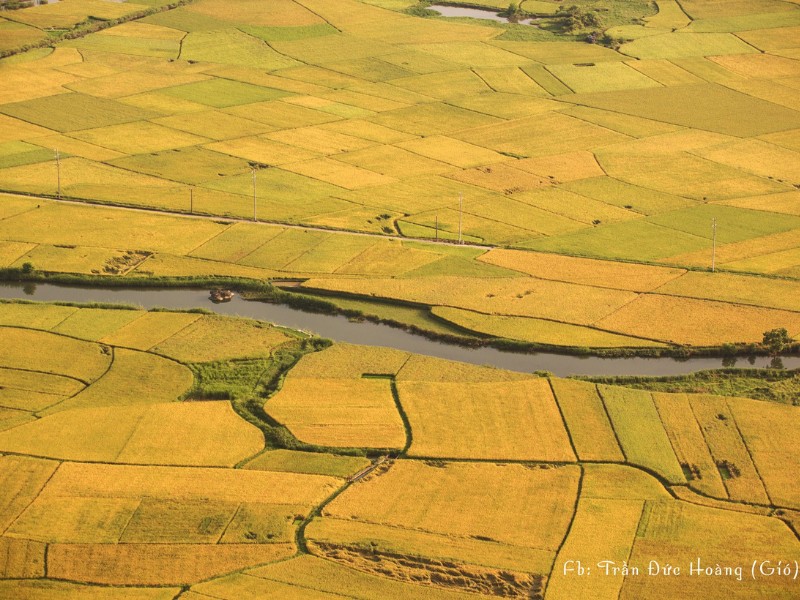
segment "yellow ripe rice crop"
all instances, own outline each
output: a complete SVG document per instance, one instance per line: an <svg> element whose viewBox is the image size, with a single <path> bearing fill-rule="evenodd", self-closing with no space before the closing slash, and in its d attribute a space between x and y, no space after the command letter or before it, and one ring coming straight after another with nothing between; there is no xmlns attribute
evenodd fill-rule
<svg viewBox="0 0 800 600"><path fill-rule="evenodd" d="M800 507L800 496L790 474L796 470L798 437L796 430L796 407L760 402L748 399L730 398L728 404L741 431L742 437L752 457L772 502L777 506Z"/></svg>
<svg viewBox="0 0 800 600"><path fill-rule="evenodd" d="M771 79L776 79L800 76L800 68L795 60L769 54L759 54L751 55L742 54L733 56L714 56L709 59L741 76Z"/></svg>
<svg viewBox="0 0 800 600"><path fill-rule="evenodd" d="M261 123L273 129L282 129L315 125L340 120L340 118L331 114L279 101L269 101L225 109L225 113ZM241 137L248 134L247 130L230 137Z"/></svg>
<svg viewBox="0 0 800 600"><path fill-rule="evenodd" d="M71 600L77 597L81 597L90 600L170 600L182 591L180 587L149 588L127 587L102 587L85 585L49 580L12 580L8 581L0 581L0 594L17 595L21 594L28 600Z"/></svg>
<svg viewBox="0 0 800 600"><path fill-rule="evenodd" d="M603 348L620 347L650 347L663 345L657 342L618 335L595 329L540 319L491 315L449 307L431 307L431 313L437 317L452 323L462 328L494 337L558 346L574 346Z"/></svg>
<svg viewBox="0 0 800 600"><path fill-rule="evenodd" d="M663 85L667 86L702 83L703 80L665 59L652 59L648 60L643 60L631 61L625 64Z"/></svg>
<svg viewBox="0 0 800 600"><path fill-rule="evenodd" d="M126 124L76 132L72 132L71 135L95 145L109 148L127 154L139 154L155 152L199 144L208 141L208 139L183 132L169 129L160 125L148 122Z"/></svg>
<svg viewBox="0 0 800 600"><path fill-rule="evenodd" d="M207 0L201 3L187 7L188 11L208 16L224 21L246 22L253 25L284 26L295 26L319 23L321 19L311 11L303 7L302 3L298 3L291 0L277 0L268 7L253 4L244 0Z"/></svg>
<svg viewBox="0 0 800 600"><path fill-rule="evenodd" d="M0 501L0 526L5 531L9 526L34 500L60 464L54 461L18 456L0 456Z"/></svg>
<svg viewBox="0 0 800 600"><path fill-rule="evenodd" d="M340 485L340 480L326 476L216 468L192 468L164 466L144 466L64 463L42 493L39 498L100 498L137 499L145 497L180 500L199 500L260 503L312 505L321 501Z"/></svg>
<svg viewBox="0 0 800 600"><path fill-rule="evenodd" d="M16 326L28 328L49 330L77 312L77 308L55 305L44 305L13 302L2 303L2 310L0 314L0 325L10 327ZM5 330L8 334L12 330ZM25 368L24 364L19 367Z"/></svg>
<svg viewBox="0 0 800 600"><path fill-rule="evenodd" d="M463 537L404 528L391 525L384 525L331 517L323 517L312 522L307 529L307 534L312 544L316 542L350 546L368 544L378 551L415 556L421 556L461 563L526 572L545 573L549 571L555 555L553 551L482 540L474 537Z"/></svg>
<svg viewBox="0 0 800 600"><path fill-rule="evenodd" d="M142 316L142 312L135 310L113 310L94 308L81 308L59 322L53 327L42 327L57 333L94 341L115 331L125 325ZM41 311L45 307L39 307Z"/></svg>
<svg viewBox="0 0 800 600"><path fill-rule="evenodd" d="M244 223L236 223L191 251L189 255L212 260L236 263L285 230L280 227L266 227Z"/></svg>
<svg viewBox="0 0 800 600"><path fill-rule="evenodd" d="M746 140L714 147L699 149L694 152L705 158L771 179L794 181L800 181L800 153L758 140Z"/></svg>
<svg viewBox="0 0 800 600"><path fill-rule="evenodd" d="M35 247L34 244L19 242L0 242L0 266L7 267Z"/></svg>
<svg viewBox="0 0 800 600"><path fill-rule="evenodd" d="M658 12L657 14L646 18L647 26L657 28L667 28L672 29L686 27L691 21L676 0L657 0Z"/></svg>
<svg viewBox="0 0 800 600"><path fill-rule="evenodd" d="M440 259L441 255L431 251L419 249L407 246L404 242L398 242L393 240L386 243L374 244L337 269L335 273L362 275L399 275L432 263ZM294 266L294 262L288 266Z"/></svg>
<svg viewBox="0 0 800 600"><path fill-rule="evenodd" d="M124 251L101 248L73 247L51 246L42 244L36 247L10 265L18 268L27 262L44 271L52 271L72 273L95 274L103 272L105 266L124 255Z"/></svg>
<svg viewBox="0 0 800 600"><path fill-rule="evenodd" d="M284 265L283 270L288 271L314 273L332 273L350 265L351 261L374 246L382 245L373 238L356 239L352 237L332 234L313 246L295 259ZM398 254L402 254L402 250L398 248Z"/></svg>
<svg viewBox="0 0 800 600"><path fill-rule="evenodd" d="M396 409L388 380L366 379L309 379L290 376L285 382L280 392L270 399L264 408L274 418L285 425L302 441L326 446L357 447L401 448L405 445L405 435L402 421Z"/></svg>
<svg viewBox="0 0 800 600"><path fill-rule="evenodd" d="M751 454L743 440L736 421L725 398L717 396L691 395L690 400L691 408L698 423L730 497L733 500L764 504L771 504L759 473L751 458Z"/></svg>
<svg viewBox="0 0 800 600"><path fill-rule="evenodd" d="M267 132L273 128L250 119L219 111L200 110L154 119L153 122L164 126L217 140L226 140ZM176 103L181 99L175 99Z"/></svg>
<svg viewBox="0 0 800 600"><path fill-rule="evenodd" d="M550 112L542 115L514 120L504 123L481 127L453 134L452 137L500 152L507 152L535 157L590 149L622 141L628 137L602 127L564 115Z"/></svg>
<svg viewBox="0 0 800 600"><path fill-rule="evenodd" d="M571 449L569 439L548 383L546 379L529 379L512 383L437 383L421 381L399 381L398 388L401 403L410 420L413 437L410 455L421 456L521 460L574 461L575 457Z"/></svg>
<svg viewBox="0 0 800 600"><path fill-rule="evenodd" d="M637 212L583 196L555 187L550 187L517 195L515 199L542 210L551 215L559 215L585 227L592 224L596 225L600 223L628 221L641 218ZM544 232L549 233L545 228Z"/></svg>
<svg viewBox="0 0 800 600"><path fill-rule="evenodd" d="M519 68L515 66L509 67L487 67L475 69L475 72L494 90L501 93L542 96L547 96L545 90ZM503 110L501 107L497 110ZM499 114L495 116L503 116Z"/></svg>
<svg viewBox="0 0 800 600"><path fill-rule="evenodd" d="M102 351L100 345L39 331L0 327L0 342L5 349L0 359L0 367L31 369L58 375L64 375L90 382L101 376L111 364L110 356Z"/></svg>
<svg viewBox="0 0 800 600"><path fill-rule="evenodd" d="M754 48L731 34L725 33L699 33L680 32L676 33L668 33L641 38L622 45L620 51L629 56L641 59L656 58L681 58L703 56L711 56L733 54L743 54L757 52Z"/></svg>
<svg viewBox="0 0 800 600"><path fill-rule="evenodd" d="M161 255L153 256L139 268L135 270L134 274L174 277L182 277L189 273L200 276L238 277L256 279L266 279L277 276L277 272L257 268L241 266L233 264L180 256Z"/></svg>
<svg viewBox="0 0 800 600"><path fill-rule="evenodd" d="M618 464L600 464L582 464L584 475L581 488L581 497L589 499L650 500L662 500L671 498L671 494L657 478L639 468Z"/></svg>
<svg viewBox="0 0 800 600"><path fill-rule="evenodd" d="M262 137L249 137L209 144L204 147L214 151L258 162L263 164L278 165L307 160L318 157L318 152L290 145Z"/></svg>
<svg viewBox="0 0 800 600"><path fill-rule="evenodd" d="M64 135L57 134L37 137L33 140L36 144L46 148L58 149L59 152L66 153L93 161L104 161L124 156L119 152L98 146Z"/></svg>
<svg viewBox="0 0 800 600"><path fill-rule="evenodd" d="M277 132L266 134L266 137L277 142L301 148L311 153L310 156L322 154L333 154L358 150L373 145L371 142L358 138L317 127L303 127L294 129L288 129Z"/></svg>
<svg viewBox="0 0 800 600"><path fill-rule="evenodd" d="M686 475L690 486L707 495L725 499L728 494L692 409L686 394L666 394L653 392L652 397L676 455Z"/></svg>
<svg viewBox="0 0 800 600"><path fill-rule="evenodd" d="M452 361L422 355L410 354L397 375L398 381L415 382L462 383L516 382L529 380L531 376L527 374L490 367Z"/></svg>
<svg viewBox="0 0 800 600"><path fill-rule="evenodd" d="M603 172L592 153L585 151L578 151L569 153L546 156L536 158L522 159L512 163L515 168L560 182L565 182L602 176Z"/></svg>
<svg viewBox="0 0 800 600"><path fill-rule="evenodd" d="M202 317L200 315L187 313L147 312L135 320L101 339L101 341L117 346L121 346L141 350L146 350L164 341L190 325Z"/></svg>
<svg viewBox="0 0 800 600"><path fill-rule="evenodd" d="M794 111L729 89L719 85L709 83L589 94L578 94L567 97L570 102L699 129L739 136L758 135L800 127L800 116ZM725 119L720 116L733 113L742 116L737 120ZM634 42L635 43L658 41L659 35ZM679 66L684 66L684 62L678 62Z"/></svg>
<svg viewBox="0 0 800 600"><path fill-rule="evenodd" d="M436 279L424 278L356 280L310 279L304 285L310 288L325 289L378 297L391 298L431 305L447 305L486 313L545 318L578 324L590 324L615 311L635 298L635 293L618 290L609 290L553 281L539 280L527 277L504 279L493 278L490 283L485 280L444 276ZM603 329L620 330L602 325Z"/></svg>
<svg viewBox="0 0 800 600"><path fill-rule="evenodd" d="M800 292L800 283L784 280L723 273L708 273L692 271L670 281L658 289L658 293L707 299L740 304L744 304L796 311L800 311L800 301L797 296Z"/></svg>
<svg viewBox="0 0 800 600"><path fill-rule="evenodd" d="M248 575L261 579L265 586L262 593L267 593L266 583L295 585L299 587L275 590L300 598L294 594L301 594L304 587L317 598L333 600L338 595L353 594L355 589L366 597L402 598L406 600L467 600L476 597L472 594L439 588L434 586L420 586L366 573L329 560L325 560L312 555L302 555L288 561L283 561L248 571ZM216 594L221 587L212 583L199 588ZM310 526L315 527L316 521Z"/></svg>
<svg viewBox="0 0 800 600"><path fill-rule="evenodd" d="M551 65L546 68L576 93L599 92L656 87L660 86L657 82L621 62L605 62L592 65L586 63L571 65Z"/></svg>
<svg viewBox="0 0 800 600"><path fill-rule="evenodd" d="M4 387L21 389L62 396L69 396L78 392L83 389L83 385L77 381L66 377L24 370L4 369L0 369L0 378Z"/></svg>
<svg viewBox="0 0 800 600"><path fill-rule="evenodd" d="M100 19L107 20L116 19L143 9L144 5L124 3L110 3L99 0L69 0L53 4L44 4L25 9L14 15L15 19L41 28L57 28L64 27L69 28L91 16Z"/></svg>
<svg viewBox="0 0 800 600"><path fill-rule="evenodd" d="M0 541L0 555L6 557L0 569L0 578L8 579L27 578L45 578L45 544L34 541L13 539L2 537Z"/></svg>
<svg viewBox="0 0 800 600"><path fill-rule="evenodd" d="M52 577L111 585L184 585L194 583L252 566L287 558L294 553L294 544L230 544L220 545L198 544L55 544L51 546L48 565Z"/></svg>
<svg viewBox="0 0 800 600"><path fill-rule="evenodd" d="M718 345L729 342L752 342L761 341L763 332L774 328L785 327L793 336L800 331L800 314L781 310L741 306L712 301L657 295L643 295L610 316L596 322L595 326L622 333L634 333L653 339L700 346L707 345ZM652 315L660 315L656 320Z"/></svg>
<svg viewBox="0 0 800 600"><path fill-rule="evenodd" d="M326 453L306 452L278 449L265 452L246 463L242 468L249 469L326 475L345 478L370 465L369 458L342 456Z"/></svg>
<svg viewBox="0 0 800 600"><path fill-rule="evenodd" d="M270 326L256 321L236 320L217 316L205 315L153 347L154 352L172 357L183 362L201 362L247 356L258 356L269 355L274 348L289 340L289 336Z"/></svg>
<svg viewBox="0 0 800 600"><path fill-rule="evenodd" d="M240 507L237 503L227 502L207 502L203 501L181 502L144 498L128 523L120 539L120 543L130 544L165 543L197 543L216 544Z"/></svg>
<svg viewBox="0 0 800 600"><path fill-rule="evenodd" d="M325 158L312 160L284 165L285 170L316 179L350 190L391 183L396 179L386 176L365 169Z"/></svg>
<svg viewBox="0 0 800 600"><path fill-rule="evenodd" d="M744 566L745 574L753 560L748 557L755 553L776 564L780 557L796 548L797 541L786 526L774 518L694 505L689 502L669 501L647 502L628 564L647 565L652 559L662 566L666 564L697 565L698 558L702 569L711 565ZM673 577L626 577L621 597L654 600L668 596L699 593L705 598L722 599L730 596L741 585L736 576L719 578L691 576L684 567L680 574ZM779 597L786 592L785 582L766 577L748 581L748 592L767 597ZM738 542L741 531L748 531L748 543L744 545Z"/></svg>
<svg viewBox="0 0 800 600"><path fill-rule="evenodd" d="M48 414L58 411L76 408L88 408L104 406L115 407L172 402L192 386L193 378L191 372L184 366L176 362L151 354L120 348L114 348L114 360L110 368L102 377L78 394L44 412Z"/></svg>
<svg viewBox="0 0 800 600"><path fill-rule="evenodd" d="M335 160L340 161L387 176L395 177L400 179L420 176L441 174L454 170L451 165L394 146L384 145L338 155Z"/></svg>
<svg viewBox="0 0 800 600"><path fill-rule="evenodd" d="M210 596L206 594L213 594L213 597L225 600L234 600L245 597L255 598L266 597L282 597L300 600L337 600L339 596L322 592L316 589L310 589L305 584L295 585L288 584L268 579L263 579L242 573L237 573L202 583L192 587L200 593L190 592L187 596L187 600L205 600Z"/></svg>
<svg viewBox="0 0 800 600"><path fill-rule="evenodd" d="M640 292L652 291L684 274L684 270L610 261L605 261L540 253L501 249L494 249L478 257L479 261L523 272L538 278L558 280L585 285Z"/></svg>
<svg viewBox="0 0 800 600"><path fill-rule="evenodd" d="M625 456L626 462L651 469L670 482L678 484L685 482L685 477L649 392L602 385L597 388L608 412L612 426L616 433Z"/></svg>
<svg viewBox="0 0 800 600"><path fill-rule="evenodd" d="M475 95L471 95L449 99L452 105L504 119L514 119L528 117L533 114L543 114L561 107L555 102L545 99L526 95L497 92L488 92ZM524 77L534 86L539 87L528 75L518 71Z"/></svg>
<svg viewBox="0 0 800 600"><path fill-rule="evenodd" d="M108 544L117 543L127 524L139 505L139 500L130 498L62 497L49 497L45 498L40 495L16 520L7 531L10 536L30 539L47 542L103 543Z"/></svg>
<svg viewBox="0 0 800 600"><path fill-rule="evenodd" d="M199 74L167 72L161 73L131 71L126 73L114 73L69 84L70 90L93 96L107 98L118 98L186 84L206 80L208 77ZM147 122L139 122L138 126L147 126Z"/></svg>
<svg viewBox="0 0 800 600"><path fill-rule="evenodd" d="M509 194L546 187L550 183L546 178L528 173L515 168L513 162L473 168L453 173L447 176L455 180L492 190Z"/></svg>
<svg viewBox="0 0 800 600"><path fill-rule="evenodd" d="M125 463L224 466L231 466L263 449L263 437L255 428L239 418L227 402L192 402L183 404L155 404L126 407L108 407L65 410L0 434L0 448L15 452L73 460L87 460Z"/></svg>
<svg viewBox="0 0 800 600"><path fill-rule="evenodd" d="M739 198L723 201L722 204L757 210L761 210L786 214L800 216L800 192L784 192L782 193L772 194L761 196Z"/></svg>
<svg viewBox="0 0 800 600"><path fill-rule="evenodd" d="M590 592L592 598L607 600L618 598L623 584L622 573L604 573L597 564L601 561L613 561L620 565L629 558L642 512L643 502L639 500L618 500L582 498L578 504L574 520L566 540L558 556L547 588L548 598L554 600L569 600ZM578 577L567 569L576 565L567 561L577 561L595 567L584 577ZM614 523L614 527L609 528L607 523Z"/></svg>
<svg viewBox="0 0 800 600"><path fill-rule="evenodd" d="M624 458L602 401L598 394L594 384L575 381L567 379L551 378L551 383L557 401L566 422L570 437L580 460L599 460L617 462L624 462Z"/></svg>
<svg viewBox="0 0 800 600"><path fill-rule="evenodd" d="M351 487L326 507L326 515L341 518L389 525L463 537L482 535L502 543L553 551L559 546L572 516L572 508L577 492L579 469L574 466L529 469L521 465L500 465L476 463L449 463L444 466L430 466L420 461L398 461L386 473ZM507 514L517 515L513 522L508 520ZM415 489L415 494L408 494L408 489Z"/></svg>
<svg viewBox="0 0 800 600"><path fill-rule="evenodd" d="M292 370L291 377L302 378L343 379L356 379L365 374L395 375L410 358L408 353L388 348L377 347L359 346L343 343L337 343L322 351L305 355Z"/></svg>
<svg viewBox="0 0 800 600"><path fill-rule="evenodd" d="M721 264L734 264L738 261L796 249L800 246L800 230L792 230L742 241L721 245L717 249L717 261ZM676 255L663 259L663 262L696 266L707 266L709 259L708 250L696 252ZM767 268L761 272L770 272Z"/></svg>

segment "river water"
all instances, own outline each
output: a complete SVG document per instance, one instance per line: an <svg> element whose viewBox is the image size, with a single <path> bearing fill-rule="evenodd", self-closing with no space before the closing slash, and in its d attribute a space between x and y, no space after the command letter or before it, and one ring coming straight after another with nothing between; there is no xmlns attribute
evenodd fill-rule
<svg viewBox="0 0 800 600"><path fill-rule="evenodd" d="M283 305L243 300L237 295L231 302L215 304L210 301L207 289L96 288L47 284L23 284L2 282L0 286L0 297L53 302L104 302L133 304L148 308L160 307L176 309L205 308L223 315L248 317L295 329L311 332L336 341L373 346L389 347L425 355L482 365L490 365L519 372L550 371L559 376L578 375L677 375L704 369L715 369L724 366L721 358L693 358L681 361L670 358L612 358L584 357L543 352L529 353L506 352L491 348L468 348L436 341L386 325L367 322L352 322L345 317L310 313ZM737 367L768 367L770 360L765 357L757 357L752 365L747 359L741 358L735 363ZM800 368L800 357L793 356L781 359L786 368Z"/></svg>
<svg viewBox="0 0 800 600"><path fill-rule="evenodd" d="M480 19L486 19L494 21L506 23L533 24L534 19L529 18L516 20L512 17L507 17L500 14L495 10L489 9L484 9L460 6L442 5L432 5L427 8L436 12L445 17L468 17Z"/></svg>

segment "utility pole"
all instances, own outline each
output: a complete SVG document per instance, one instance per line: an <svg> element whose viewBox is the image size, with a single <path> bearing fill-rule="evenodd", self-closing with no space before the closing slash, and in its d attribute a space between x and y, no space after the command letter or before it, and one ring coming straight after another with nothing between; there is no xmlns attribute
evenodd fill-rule
<svg viewBox="0 0 800 600"><path fill-rule="evenodd" d="M438 217L438 213L435 217L435 238L437 242L439 238L439 234Z"/></svg>
<svg viewBox="0 0 800 600"><path fill-rule="evenodd" d="M715 272L715 259L716 245L716 241L717 221L715 216L712 221L712 273Z"/></svg>
<svg viewBox="0 0 800 600"><path fill-rule="evenodd" d="M193 193L194 187L190 188L190 214L193 214Z"/></svg>
<svg viewBox="0 0 800 600"><path fill-rule="evenodd" d="M458 243L462 245L462 226L463 204L463 194L459 192L459 214L458 237Z"/></svg>
<svg viewBox="0 0 800 600"><path fill-rule="evenodd" d="M257 221L257 203L256 180L256 170L254 166L252 169L253 199L253 221Z"/></svg>
<svg viewBox="0 0 800 600"><path fill-rule="evenodd" d="M55 149L55 157L57 168L57 197L60 201L61 197L61 184L60 161L60 154L58 150L59 149Z"/></svg>

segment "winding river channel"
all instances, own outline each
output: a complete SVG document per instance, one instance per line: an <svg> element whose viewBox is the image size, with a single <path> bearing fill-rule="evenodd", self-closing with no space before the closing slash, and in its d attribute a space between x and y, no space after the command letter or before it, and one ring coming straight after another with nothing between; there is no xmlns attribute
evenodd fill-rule
<svg viewBox="0 0 800 600"><path fill-rule="evenodd" d="M543 352L528 354L502 351L492 348L469 348L436 341L386 325L367 322L353 322L344 317L305 312L288 306L255 301L247 301L235 296L231 302L218 304L210 302L208 290L188 289L97 288L48 284L25 284L2 282L0 286L0 297L10 299L25 299L49 302L96 302L133 304L148 308L160 307L174 309L204 308L223 315L248 317L295 329L312 332L335 341L374 346L389 347L425 355L482 365L490 365L519 372L550 371L559 376L578 375L679 375L699 370L722 368L722 358L692 358L684 361L668 358L612 358L586 357ZM769 358L758 356L753 364L744 358L739 358L734 366L748 368L769 366ZM800 357L783 357L783 365L787 368L800 368Z"/></svg>

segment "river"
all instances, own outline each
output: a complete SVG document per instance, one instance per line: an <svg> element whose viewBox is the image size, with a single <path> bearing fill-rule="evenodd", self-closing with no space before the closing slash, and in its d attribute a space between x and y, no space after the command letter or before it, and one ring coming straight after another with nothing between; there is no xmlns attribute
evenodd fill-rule
<svg viewBox="0 0 800 600"><path fill-rule="evenodd" d="M559 376L580 375L641 375L660 376L684 374L699 370L720 368L724 366L721 358L702 357L679 360L667 357L657 358L606 358L568 355L545 352L529 353L506 352L491 348L469 348L436 341L386 325L367 322L354 322L343 316L311 313L283 305L243 300L237 294L231 302L217 304L210 302L208 289L97 288L48 284L25 284L2 282L0 286L0 297L11 299L25 299L50 302L94 302L134 304L147 308L159 307L177 309L204 308L223 315L247 317L266 321L289 328L312 332L335 341L372 346L389 347L425 355L482 365L489 365L520 372L547 370ZM766 357L757 357L753 363L744 358L737 359L735 367L768 367L770 360ZM785 368L800 368L800 356L782 357Z"/></svg>

